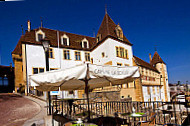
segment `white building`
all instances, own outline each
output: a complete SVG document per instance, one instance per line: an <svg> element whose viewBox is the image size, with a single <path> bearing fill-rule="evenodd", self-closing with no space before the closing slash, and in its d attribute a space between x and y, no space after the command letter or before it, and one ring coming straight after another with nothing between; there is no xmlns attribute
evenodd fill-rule
<svg viewBox="0 0 190 126"><path fill-rule="evenodd" d="M15 91L20 85L25 85L26 92L29 92L29 75L36 74L45 71L45 53L40 40L45 38L50 40L49 61L50 70L63 69L68 68L75 65L84 63L85 62L102 65L127 66L134 66L134 60L132 48L132 45L127 39L124 35L122 30L120 26L115 24L108 14L106 13L97 34L96 38L87 36L74 34L62 31L59 31L41 27L36 29L30 30L30 20L28 23L28 31L23 35L21 37L16 47L12 53L12 57L15 65ZM143 100L142 85L135 86L135 81L134 83L121 86L121 97L127 97L128 93L132 92L131 96L136 100ZM70 92L64 91L60 96L64 98L78 98L78 91ZM138 99L137 96L142 95L142 98Z"/></svg>

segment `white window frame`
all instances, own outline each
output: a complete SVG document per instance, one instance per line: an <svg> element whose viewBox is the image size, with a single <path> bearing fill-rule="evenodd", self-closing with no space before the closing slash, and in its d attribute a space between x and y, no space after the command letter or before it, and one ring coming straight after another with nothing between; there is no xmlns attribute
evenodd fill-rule
<svg viewBox="0 0 190 126"><path fill-rule="evenodd" d="M89 43L87 39L85 37L82 41L82 48L84 48L84 42L87 42L87 48L89 48Z"/></svg>
<svg viewBox="0 0 190 126"><path fill-rule="evenodd" d="M36 34L36 41L40 42L39 41L38 34L42 34L42 38L44 39L45 38L45 34L40 28L37 32L36 30L35 36Z"/></svg>
<svg viewBox="0 0 190 126"><path fill-rule="evenodd" d="M69 46L69 38L65 33L62 37L61 35L61 45L63 45L63 38L66 38L67 40L67 46Z"/></svg>

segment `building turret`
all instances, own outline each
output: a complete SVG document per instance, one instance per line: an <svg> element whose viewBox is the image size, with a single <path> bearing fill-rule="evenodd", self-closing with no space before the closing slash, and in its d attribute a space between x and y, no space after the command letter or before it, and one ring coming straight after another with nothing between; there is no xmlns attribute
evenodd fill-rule
<svg viewBox="0 0 190 126"><path fill-rule="evenodd" d="M168 77L166 64L159 55L157 51L156 51L153 56L151 61L151 65L152 65L157 68L157 69L160 73L160 85L162 94L161 97L163 101L169 101L170 99L169 90L168 81Z"/></svg>

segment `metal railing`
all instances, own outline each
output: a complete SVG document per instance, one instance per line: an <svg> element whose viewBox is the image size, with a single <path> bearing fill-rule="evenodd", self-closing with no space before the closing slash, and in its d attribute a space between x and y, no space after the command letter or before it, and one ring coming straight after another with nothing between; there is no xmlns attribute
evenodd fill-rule
<svg viewBox="0 0 190 126"><path fill-rule="evenodd" d="M122 119L126 122L130 124L136 124L140 121L145 120L143 121L147 121L149 120L152 113L156 113L155 118L155 123L158 124L174 123L175 124L182 124L189 114L189 110L188 108L189 102L163 102L159 101L149 102L134 102L136 101L131 102L111 101L107 102L91 102L90 105L91 118L97 118L102 116L107 117L107 116L111 117L115 117L116 116ZM80 118L78 117L85 119L87 115L87 109L88 109L86 101L81 99L79 100L54 100L52 106L52 111L53 115L67 116L68 118L73 119ZM141 113L145 113L146 116L140 117L135 119L135 120L129 116L132 113L137 113L137 112ZM188 122L190 123L189 119Z"/></svg>

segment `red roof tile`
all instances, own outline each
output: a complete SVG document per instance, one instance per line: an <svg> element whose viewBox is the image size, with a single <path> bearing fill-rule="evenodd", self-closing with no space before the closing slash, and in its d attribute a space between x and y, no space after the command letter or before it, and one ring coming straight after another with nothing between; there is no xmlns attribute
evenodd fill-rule
<svg viewBox="0 0 190 126"><path fill-rule="evenodd" d="M151 62L152 65L156 65L158 63L164 63L165 64L163 60L161 58L157 52L157 50L154 54L152 59Z"/></svg>
<svg viewBox="0 0 190 126"><path fill-rule="evenodd" d="M97 34L97 37L100 33L101 37L100 41L108 36L111 36L115 38L118 38L116 33L115 30L117 26L107 13L106 13L101 24ZM123 35L123 41L129 44L131 44L127 38Z"/></svg>
<svg viewBox="0 0 190 126"><path fill-rule="evenodd" d="M159 72L154 66L143 60L135 56L133 56L136 64L139 66L141 66L154 71L159 73Z"/></svg>
<svg viewBox="0 0 190 126"><path fill-rule="evenodd" d="M81 35L79 35L62 31L59 31L46 28L40 28L45 34L45 35L50 41L50 45L53 47L58 47L58 41L57 36L58 36L57 32L59 32L59 45L60 47L64 47L73 49L84 50L89 50L94 46L96 45L95 38L87 36ZM13 54L21 54L21 44L24 43L32 44L41 45L41 42L36 41L36 39L35 32L39 30L40 29L34 29L29 32L27 31L24 36L23 34L18 42L16 47L12 53ZM69 38L69 46L67 46L61 45L61 36L63 35L66 34ZM89 48L85 48L85 49L81 47L81 43L84 38L86 38L88 40L89 44Z"/></svg>

